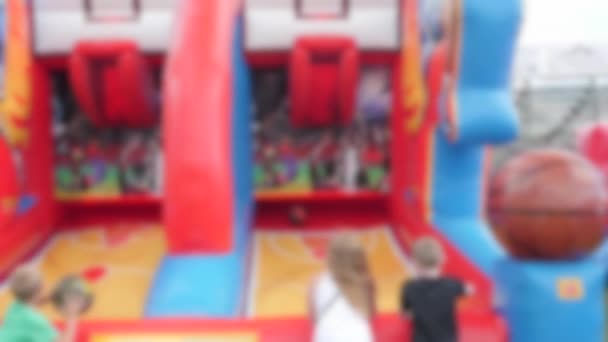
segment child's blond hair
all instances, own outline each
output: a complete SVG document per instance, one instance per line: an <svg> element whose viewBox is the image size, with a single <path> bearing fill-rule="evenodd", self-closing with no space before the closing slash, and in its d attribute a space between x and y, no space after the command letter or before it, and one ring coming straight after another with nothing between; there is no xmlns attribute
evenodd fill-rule
<svg viewBox="0 0 608 342"><path fill-rule="evenodd" d="M440 243L435 239L431 237L424 237L417 240L414 244L412 250L413 259L416 264L417 265L422 268L429 269L440 267L444 261L444 252L442 247Z"/></svg>
<svg viewBox="0 0 608 342"><path fill-rule="evenodd" d="M9 280L9 286L15 298L23 302L28 303L35 299L42 287L42 276L34 267L27 265L21 265L12 274Z"/></svg>
<svg viewBox="0 0 608 342"><path fill-rule="evenodd" d="M365 251L360 241L350 234L341 234L333 239L330 246L328 258L329 270L342 293L352 305L366 317L371 317L374 311L373 304L373 285Z"/></svg>

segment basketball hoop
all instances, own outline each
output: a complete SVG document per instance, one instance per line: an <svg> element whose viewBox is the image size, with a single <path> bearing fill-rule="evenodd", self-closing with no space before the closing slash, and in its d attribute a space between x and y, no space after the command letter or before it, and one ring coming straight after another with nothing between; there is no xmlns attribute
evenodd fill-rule
<svg viewBox="0 0 608 342"><path fill-rule="evenodd" d="M350 0L334 0L330 1L326 0L295 0L295 11L298 18L309 19L340 19L344 18L348 15L348 11Z"/></svg>
<svg viewBox="0 0 608 342"><path fill-rule="evenodd" d="M140 0L84 0L84 9L88 20L98 22L125 22L134 21L139 18L141 6Z"/></svg>

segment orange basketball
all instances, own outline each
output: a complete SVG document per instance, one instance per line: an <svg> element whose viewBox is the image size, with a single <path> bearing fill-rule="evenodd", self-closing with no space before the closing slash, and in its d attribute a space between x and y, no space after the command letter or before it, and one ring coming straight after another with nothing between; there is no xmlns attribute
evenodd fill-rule
<svg viewBox="0 0 608 342"><path fill-rule="evenodd" d="M604 223L607 196L603 177L591 163L578 155L563 151L545 150L522 154L509 162L493 179L490 194L490 217L496 233L507 249L516 257L530 259L570 259L586 255L600 244L605 234Z"/></svg>

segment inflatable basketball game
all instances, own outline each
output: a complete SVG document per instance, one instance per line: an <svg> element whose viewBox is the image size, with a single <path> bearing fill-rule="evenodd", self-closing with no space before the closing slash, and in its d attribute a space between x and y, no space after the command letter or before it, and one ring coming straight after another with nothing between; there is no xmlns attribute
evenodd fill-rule
<svg viewBox="0 0 608 342"><path fill-rule="evenodd" d="M86 279L96 298L82 325L82 341L308 341L312 329L306 315L306 294L313 277L322 270L325 250L333 231L354 230L366 247L378 289L379 316L376 326L378 341L405 341L409 335L408 324L397 315L397 292L411 272L406 254L413 240L426 234L438 237L448 251L447 273L476 284L478 294L460 304L459 319L463 341L517 341L600 340L603 321L603 268L589 257L554 263L519 261L511 258L493 236L483 216L489 161L487 145L509 142L517 136L517 119L510 92L510 73L521 16L521 1L461 0L450 11L454 24L447 38L428 48L423 38L424 26L418 1L401 0L269 1L132 0L128 1L65 0L7 1L6 89L2 103L0 206L0 271L5 277L15 265L28 259L36 263L50 283L70 273ZM252 73L261 69L281 69L288 77L289 124L296 129L349 126L356 121L356 91L362 67L381 66L390 70L391 179L388 193L327 191L259 197L254 195L251 121ZM56 75L62 76L80 112L97 130L162 128L164 191L161 196L121 195L110 198L58 199L54 190L53 101ZM5 287L0 287L0 305L5 308L11 300ZM297 213L299 227L289 222L290 213Z"/></svg>

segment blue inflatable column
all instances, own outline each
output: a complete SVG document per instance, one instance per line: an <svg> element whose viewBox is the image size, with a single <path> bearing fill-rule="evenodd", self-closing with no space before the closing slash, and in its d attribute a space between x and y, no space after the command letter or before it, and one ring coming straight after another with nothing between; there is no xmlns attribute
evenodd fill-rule
<svg viewBox="0 0 608 342"><path fill-rule="evenodd" d="M563 341L598 342L604 340L604 268L600 263L593 260L547 263L505 260L500 263L499 272L497 276L502 309L510 327L511 341L518 342L552 342Z"/></svg>
<svg viewBox="0 0 608 342"><path fill-rule="evenodd" d="M453 124L444 119L441 125L452 126L454 134L447 135L445 129L438 129L433 143L432 202L432 223L443 235L488 276L492 275L497 261L506 257L503 250L489 230L484 217L485 203L484 171L486 162L484 151L485 146L509 142L517 137L519 122L511 90L511 80L512 68L522 15L522 0L461 0L453 2L460 4L460 11L455 11L454 15L459 14L461 22L461 40L457 50L459 63L456 94L444 94L440 101L441 118L448 118L448 99L453 97L456 101Z"/></svg>

